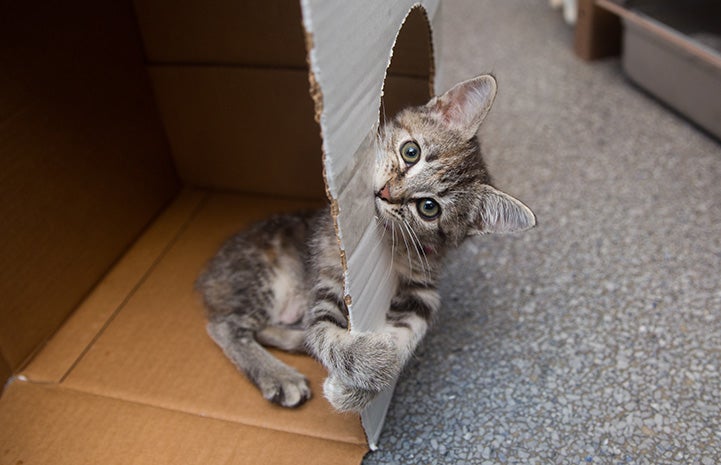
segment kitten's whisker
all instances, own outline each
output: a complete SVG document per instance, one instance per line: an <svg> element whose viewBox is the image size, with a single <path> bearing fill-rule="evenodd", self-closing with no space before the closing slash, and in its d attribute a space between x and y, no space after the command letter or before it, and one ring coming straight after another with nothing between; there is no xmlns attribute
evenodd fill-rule
<svg viewBox="0 0 721 465"><path fill-rule="evenodd" d="M409 270L411 276L413 275L413 271L412 260L410 251L407 240L406 239L405 233L402 227L399 228L400 231L405 245L407 258L408 258ZM400 226L404 226L404 224L405 220L401 220L403 221L400 225Z"/></svg>
<svg viewBox="0 0 721 465"><path fill-rule="evenodd" d="M378 224L379 220L376 216L375 218L377 222L376 226L381 227L383 231L380 238L378 242L371 253L374 253L375 251L380 245L384 241L385 234L388 229L388 220L383 219L383 225ZM391 277L393 266L394 242L394 237L392 237L392 241L391 260L389 268L384 277L382 281L386 281Z"/></svg>
<svg viewBox="0 0 721 465"><path fill-rule="evenodd" d="M419 260L421 265L422 271L427 281L430 281L431 277L430 268L425 252L419 238L412 228L410 224L405 220L405 225L414 243ZM423 253L423 257L421 257L421 252Z"/></svg>
<svg viewBox="0 0 721 465"><path fill-rule="evenodd" d="M379 221L380 221L378 217L374 217L374 221L375 220L373 224L376 230L379 228L382 228L382 233L376 244L373 248L370 253L370 256L374 256L374 255L378 248L382 243L385 235L386 229L385 227L381 227L379 223Z"/></svg>
<svg viewBox="0 0 721 465"><path fill-rule="evenodd" d="M403 220L403 226L406 230L408 233L412 248L416 249L416 254L418 254L418 252L415 240L409 229L407 220ZM424 269L423 264L420 260L420 254L419 257L419 262L421 266L421 270L423 273ZM410 250L408 250L408 251L409 260L410 262L411 254ZM411 276L412 274L412 267L411 269Z"/></svg>
<svg viewBox="0 0 721 465"><path fill-rule="evenodd" d="M393 256L394 252L395 238L393 237L393 233L391 233L391 260L386 273L383 277L383 281L387 281L391 276L393 272ZM383 220L383 225L384 229L388 230L388 220Z"/></svg>
<svg viewBox="0 0 721 465"><path fill-rule="evenodd" d="M378 222L379 221L377 218L376 223L376 227L382 229L381 237L380 238L379 245L381 244L385 237L385 235L387 231L387 224L384 219L382 227Z"/></svg>
<svg viewBox="0 0 721 465"><path fill-rule="evenodd" d="M409 224L409 228L415 237L417 241L420 251L423 255L428 275L427 278L430 282L432 278L431 274L432 272L430 264L428 260L428 258L424 248L417 234Z"/></svg>
<svg viewBox="0 0 721 465"><path fill-rule="evenodd" d="M422 273L425 273L425 269L422 260L418 251L418 248L416 240L411 232L407 221L404 221L404 227L408 233L410 240L412 248L415 249L416 255L418 257L421 270Z"/></svg>
<svg viewBox="0 0 721 465"><path fill-rule="evenodd" d="M391 255L391 259L387 277L386 276L386 281L387 279L392 277L393 267L394 258L395 252L395 225L392 221L390 222L391 228L391 236L392 240ZM387 228L387 224L386 222L386 226Z"/></svg>

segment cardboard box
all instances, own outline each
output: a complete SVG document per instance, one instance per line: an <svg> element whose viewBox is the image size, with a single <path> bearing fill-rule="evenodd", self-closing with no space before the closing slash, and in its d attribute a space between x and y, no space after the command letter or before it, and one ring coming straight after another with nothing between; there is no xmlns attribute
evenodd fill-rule
<svg viewBox="0 0 721 465"><path fill-rule="evenodd" d="M7 383L0 399L0 464L298 463L298 457L312 457L312 463L357 463L376 443L392 392L383 393L361 416L335 413L322 396L323 367L309 357L276 353L309 377L315 397L299 409L288 410L267 403L206 335L203 308L192 287L196 276L224 239L248 223L274 213L332 202L345 261L352 330L372 330L389 299L391 291L371 273L386 257L370 255L372 207L357 200L368 193L373 156L369 143L382 117L405 105L425 102L432 92L434 70L430 31L437 18L438 1L360 2L221 2L138 0L134 4L96 0L57 4L14 2L0 9L0 211L5 225L0 229L0 375Z"/></svg>

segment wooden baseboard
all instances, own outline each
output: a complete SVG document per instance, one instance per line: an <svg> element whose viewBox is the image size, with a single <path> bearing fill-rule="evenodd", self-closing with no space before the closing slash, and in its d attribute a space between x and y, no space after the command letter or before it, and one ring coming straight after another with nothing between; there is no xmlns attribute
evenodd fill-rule
<svg viewBox="0 0 721 465"><path fill-rule="evenodd" d="M622 32L620 18L616 15L598 6L594 0L578 0L578 18L575 30L574 45L574 50L577 56L588 61L620 54Z"/></svg>

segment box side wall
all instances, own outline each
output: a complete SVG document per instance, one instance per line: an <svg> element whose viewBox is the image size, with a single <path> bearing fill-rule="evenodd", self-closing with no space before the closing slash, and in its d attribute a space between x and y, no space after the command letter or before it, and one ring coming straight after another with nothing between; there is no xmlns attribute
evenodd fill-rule
<svg viewBox="0 0 721 465"><path fill-rule="evenodd" d="M432 92L434 71L430 26L439 8L438 2L428 1L418 4L410 2L395 2L391 5L380 0L351 5L326 3L319 0L305 0L303 4L304 24L313 39L310 52L312 71L318 89L313 93L320 116L324 140L323 144L326 181L336 209L336 226L341 239L342 255L344 259L346 301L350 301L350 325L353 331L375 331L382 328L395 286L396 278L378 270L387 270L390 263L390 247L379 247L381 233L374 222L373 195L374 166L377 154L376 136L382 112L390 118L394 112L402 107L426 102ZM392 392L391 388L373 401L363 414L363 422L370 447L374 448ZM373 24L372 33L368 32L368 24ZM353 60L338 59L352 56Z"/></svg>
<svg viewBox="0 0 721 465"><path fill-rule="evenodd" d="M229 0L209 3L196 0L177 5L167 0L135 0L135 7L144 39L147 58L160 108L180 176L187 184L224 190L310 198L324 198L322 173L320 129L314 119L314 108L309 92L305 40L301 19L299 2L236 2Z"/></svg>
<svg viewBox="0 0 721 465"><path fill-rule="evenodd" d="M0 20L0 165L0 213L6 226L0 229L0 292L4 300L0 314L0 352L13 372L55 330L149 222L175 194L179 185L153 101L150 83L143 65L142 49L130 5L116 2L81 1L70 4L43 4L41 8L25 2L3 4Z"/></svg>
<svg viewBox="0 0 721 465"><path fill-rule="evenodd" d="M305 69L307 65L299 1L253 0L240 2L231 0L204 2L198 0L178 2L173 0L133 0L142 35L148 62L155 64L180 65L224 65L235 66L241 64L247 67L263 68Z"/></svg>
<svg viewBox="0 0 721 465"><path fill-rule="evenodd" d="M313 119L313 103L309 94L307 70L267 68L248 68L240 66L165 66L151 65L150 70L159 107L161 111L179 173L186 182L192 185L218 189L308 198L322 198L324 194L321 158L321 142L319 128Z"/></svg>

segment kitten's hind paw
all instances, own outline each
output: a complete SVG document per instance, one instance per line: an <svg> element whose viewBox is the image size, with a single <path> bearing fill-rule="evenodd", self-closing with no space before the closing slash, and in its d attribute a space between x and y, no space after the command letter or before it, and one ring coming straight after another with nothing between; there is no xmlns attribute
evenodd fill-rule
<svg viewBox="0 0 721 465"><path fill-rule="evenodd" d="M276 404L286 407L297 407L301 405L311 398L311 390L305 377L294 370L278 376L272 377L268 376L261 379L256 380L264 398Z"/></svg>
<svg viewBox="0 0 721 465"><path fill-rule="evenodd" d="M339 379L333 376L329 376L325 381L323 387L325 396L333 407L335 409L341 412L359 412L363 410L378 393L378 391L369 390L343 384Z"/></svg>

